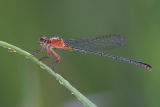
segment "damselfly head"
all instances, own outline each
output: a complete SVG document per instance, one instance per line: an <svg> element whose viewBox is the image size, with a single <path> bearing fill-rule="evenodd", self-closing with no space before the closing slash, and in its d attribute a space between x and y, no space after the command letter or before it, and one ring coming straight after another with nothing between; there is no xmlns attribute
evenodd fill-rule
<svg viewBox="0 0 160 107"><path fill-rule="evenodd" d="M46 43L48 39L46 38L48 37L43 36L41 37L40 38L40 43Z"/></svg>

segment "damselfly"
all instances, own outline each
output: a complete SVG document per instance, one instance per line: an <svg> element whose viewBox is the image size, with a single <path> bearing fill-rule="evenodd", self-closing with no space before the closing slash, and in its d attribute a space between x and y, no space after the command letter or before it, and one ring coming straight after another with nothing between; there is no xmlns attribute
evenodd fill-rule
<svg viewBox="0 0 160 107"><path fill-rule="evenodd" d="M48 39L47 37L40 37L40 42L42 46L41 50L35 51L33 54L37 53L42 52L46 49L47 49L47 56L45 56L39 59L40 60L42 60L50 57L51 56L51 52L55 55L57 59L54 63L55 64L57 64L60 60L60 56L53 50L56 48L60 48L66 50L73 50L81 52L89 53L98 55L103 56L110 57L110 58L119 60L127 62L136 64L137 65L141 66L150 71L152 70L152 66L148 64L143 62L130 59L122 57L116 56L111 55L106 53L98 52L96 51L105 51L113 48L117 48L123 45L124 45L125 41L125 37L119 34L110 34L112 35L96 36L98 37L81 38L69 39L65 40L61 38L57 37L53 37Z"/></svg>

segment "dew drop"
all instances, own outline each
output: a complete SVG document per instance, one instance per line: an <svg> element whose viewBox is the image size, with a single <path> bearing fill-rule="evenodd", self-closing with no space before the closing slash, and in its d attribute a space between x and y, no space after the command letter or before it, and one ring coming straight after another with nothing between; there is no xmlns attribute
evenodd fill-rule
<svg viewBox="0 0 160 107"><path fill-rule="evenodd" d="M59 82L62 86L63 84L63 83L60 79Z"/></svg>
<svg viewBox="0 0 160 107"><path fill-rule="evenodd" d="M40 68L44 69L46 68L42 65L40 65Z"/></svg>

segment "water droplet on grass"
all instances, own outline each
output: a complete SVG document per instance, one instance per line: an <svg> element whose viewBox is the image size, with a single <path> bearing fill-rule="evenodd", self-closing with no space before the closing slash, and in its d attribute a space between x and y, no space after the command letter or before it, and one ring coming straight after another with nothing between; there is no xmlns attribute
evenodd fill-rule
<svg viewBox="0 0 160 107"><path fill-rule="evenodd" d="M59 82L62 86L63 84L63 83L60 79Z"/></svg>
<svg viewBox="0 0 160 107"><path fill-rule="evenodd" d="M40 65L40 68L44 69L46 68L42 65Z"/></svg>

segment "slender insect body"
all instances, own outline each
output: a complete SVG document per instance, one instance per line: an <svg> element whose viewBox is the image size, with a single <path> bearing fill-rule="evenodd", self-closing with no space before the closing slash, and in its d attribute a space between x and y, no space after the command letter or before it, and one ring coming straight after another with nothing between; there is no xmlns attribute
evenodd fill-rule
<svg viewBox="0 0 160 107"><path fill-rule="evenodd" d="M57 60L56 59L55 64L59 62L60 60L60 56L52 49L56 48L60 48L66 50L73 50L81 52L94 54L102 56L110 57L110 58L127 62L137 64L135 65L139 65L150 71L152 70L152 66L149 65L149 64L134 60L122 57L112 55L105 53L93 51L91 50L108 50L114 48L120 47L120 46L124 45L125 41L125 39L122 35L116 34L112 34L114 35L97 36L99 37L84 38L74 39L65 40L58 37L53 37L49 39L46 38L48 37L42 37L40 38L40 42L42 45L42 47L40 51L38 52L41 52L45 50L46 47L47 51L47 57L41 58L42 59L47 58L51 56L51 52L56 56Z"/></svg>
<svg viewBox="0 0 160 107"><path fill-rule="evenodd" d="M87 53L96 54L97 55L110 57L110 58L123 61L136 64L137 65L139 65L150 71L152 70L152 66L151 66L148 64L138 61L137 61L130 59L122 57L116 56L115 56L108 54L100 52L96 52L82 49L79 48L75 48L74 50Z"/></svg>

